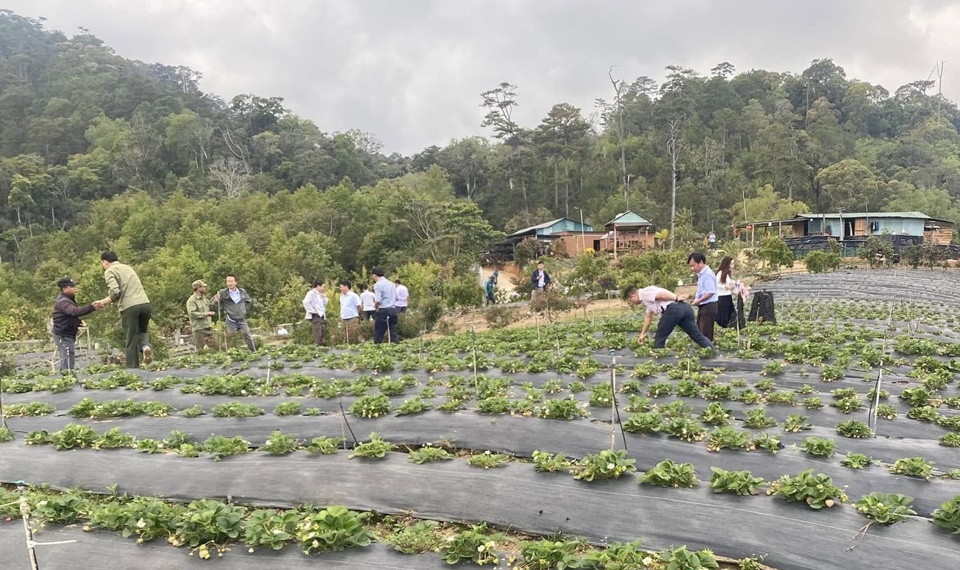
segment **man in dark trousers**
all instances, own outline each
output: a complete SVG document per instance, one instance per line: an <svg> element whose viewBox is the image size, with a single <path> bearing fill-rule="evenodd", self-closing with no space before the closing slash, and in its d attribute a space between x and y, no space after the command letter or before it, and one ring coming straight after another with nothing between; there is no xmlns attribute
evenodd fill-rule
<svg viewBox="0 0 960 570"><path fill-rule="evenodd" d="M648 331L654 315L660 315L653 348L664 348L667 339L676 327L680 327L695 342L701 347L715 349L713 343L701 333L698 327L691 306L686 303L687 295L678 295L668 290L655 286L651 286L641 289L631 286L624 291L624 300L633 305L643 304L647 307L644 322L638 340L642 345L646 340Z"/></svg>
<svg viewBox="0 0 960 570"><path fill-rule="evenodd" d="M396 286L384 276L384 270L375 267L371 272L375 282L374 287L375 303L377 310L375 319L374 344L381 344L386 336L387 343L395 343L400 341L397 330L398 312L396 305Z"/></svg>
<svg viewBox="0 0 960 570"><path fill-rule="evenodd" d="M53 325L52 330L60 358L59 367L60 372L71 371L75 368L75 344L78 331L83 324L80 317L89 314L103 306L91 304L79 307L75 300L78 285L70 278L64 278L57 282L60 292L55 302L53 312Z"/></svg>
<svg viewBox="0 0 960 570"><path fill-rule="evenodd" d="M688 265L694 273L698 275L697 293L690 305L698 308L696 323L701 333L712 342L714 338L714 326L718 312L717 297L718 292L716 275L706 263L706 256L700 252L693 252L688 257Z"/></svg>
<svg viewBox="0 0 960 570"><path fill-rule="evenodd" d="M103 305L116 303L121 315L121 321L125 334L125 368L139 368L141 357L146 365L153 361L153 352L149 344L148 326L152 315L152 308L138 275L130 266L119 262L117 253L108 251L101 254L101 264L104 270L104 276L109 295L94 304Z"/></svg>
<svg viewBox="0 0 960 570"><path fill-rule="evenodd" d="M225 317L225 327L228 334L239 332L243 334L246 345L251 352L255 352L256 348L253 336L247 321L247 315L252 306L252 300L244 289L238 287L236 275L228 274L225 279L226 288L219 291L214 297L211 306L219 305L222 309Z"/></svg>
<svg viewBox="0 0 960 570"><path fill-rule="evenodd" d="M544 262L538 261L536 270L531 274L531 301L537 301L544 295L551 282L550 275L546 272Z"/></svg>

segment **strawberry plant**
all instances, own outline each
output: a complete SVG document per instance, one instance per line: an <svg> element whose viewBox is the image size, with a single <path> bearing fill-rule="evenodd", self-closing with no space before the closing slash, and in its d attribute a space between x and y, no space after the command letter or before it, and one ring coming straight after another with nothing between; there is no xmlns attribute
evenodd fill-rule
<svg viewBox="0 0 960 570"><path fill-rule="evenodd" d="M947 429L956 431L960 431L960 415L948 416L945 415L937 417L936 422L939 426Z"/></svg>
<svg viewBox="0 0 960 570"><path fill-rule="evenodd" d="M205 413L201 405L198 404L193 406L186 408L182 410L181 415L186 418L194 418L204 414Z"/></svg>
<svg viewBox="0 0 960 570"><path fill-rule="evenodd" d="M742 424L747 428L762 429L778 425L777 422L774 418L766 415L766 410L763 408L758 408L756 409L748 410Z"/></svg>
<svg viewBox="0 0 960 570"><path fill-rule="evenodd" d="M4 405L3 412L4 417L31 417L49 415L55 411L54 405L44 402L30 402L26 403L16 403Z"/></svg>
<svg viewBox="0 0 960 570"><path fill-rule="evenodd" d="M477 401L477 412L483 414L504 414L510 412L511 402L507 397L490 397Z"/></svg>
<svg viewBox="0 0 960 570"><path fill-rule="evenodd" d="M269 437L261 449L272 455L286 455L295 451L300 447L298 442L293 436L286 434L281 430L275 430Z"/></svg>
<svg viewBox="0 0 960 570"><path fill-rule="evenodd" d="M747 448L748 450L755 449L761 449L775 455L783 446L780 441L780 439L765 432L763 432L752 438Z"/></svg>
<svg viewBox="0 0 960 570"><path fill-rule="evenodd" d="M238 538L242 532L243 520L246 512L244 508L212 500L200 500L189 503L176 524L173 534L169 540L175 546L185 546L197 551L200 559L210 558L210 547L214 548L220 557L225 552L227 543Z"/></svg>
<svg viewBox="0 0 960 570"><path fill-rule="evenodd" d="M937 422L939 415L936 408L932 406L919 406L917 407L912 407L908 410L907 415L908 418L924 422Z"/></svg>
<svg viewBox="0 0 960 570"><path fill-rule="evenodd" d="M589 482L594 480L615 479L620 477L627 473L631 473L636 471L635 465L636 459L628 458L625 450L604 450L596 454L589 454L585 456L570 469L575 479Z"/></svg>
<svg viewBox="0 0 960 570"><path fill-rule="evenodd" d="M370 395L359 397L349 408L350 413L361 418L375 418L389 414L391 409L390 401L388 397L382 394Z"/></svg>
<svg viewBox="0 0 960 570"><path fill-rule="evenodd" d="M263 415L264 411L255 405L238 402L230 402L213 406L212 411L214 417L228 417L237 418L254 417Z"/></svg>
<svg viewBox="0 0 960 570"><path fill-rule="evenodd" d="M822 474L813 475L813 469L800 472L796 477L784 476L773 482L767 492L768 496L774 494L782 497L789 502L799 502L807 504L812 509L828 508L839 502L846 502L847 498L841 489L835 486L829 476Z"/></svg>
<svg viewBox="0 0 960 570"><path fill-rule="evenodd" d="M702 391L702 397L707 400L734 400L733 386L729 384L714 384L707 387Z"/></svg>
<svg viewBox="0 0 960 570"><path fill-rule="evenodd" d="M653 433L659 431L662 420L661 414L653 412L643 412L639 413L631 414L627 420L623 422L623 428L625 432L636 434L642 434Z"/></svg>
<svg viewBox="0 0 960 570"><path fill-rule="evenodd" d="M453 459L454 456L445 449L438 447L432 447L428 445L415 450L411 450L408 455L410 463L421 464Z"/></svg>
<svg viewBox="0 0 960 570"><path fill-rule="evenodd" d="M442 539L437 535L436 530L438 525L436 521L425 520L409 525L398 523L395 531L384 539L388 544L393 545L396 550L404 554L414 554L438 551L442 543Z"/></svg>
<svg viewBox="0 0 960 570"><path fill-rule="evenodd" d="M761 394L752 389L748 388L739 392L736 399L745 404L750 405L754 405L760 402L762 398Z"/></svg>
<svg viewBox="0 0 960 570"><path fill-rule="evenodd" d="M91 447L98 450L103 449L113 449L133 447L135 439L132 435L122 432L119 427L114 427L101 435L92 443Z"/></svg>
<svg viewBox="0 0 960 570"><path fill-rule="evenodd" d="M801 403L806 409L811 410L817 410L823 408L823 403L821 398L817 396L813 396L804 399Z"/></svg>
<svg viewBox="0 0 960 570"><path fill-rule="evenodd" d="M14 438L13 432L8 428L4 426L0 426L0 443L8 442L13 440Z"/></svg>
<svg viewBox="0 0 960 570"><path fill-rule="evenodd" d="M783 374L785 367L784 363L779 361L771 361L764 365L760 373L761 375L766 376L775 376Z"/></svg>
<svg viewBox="0 0 960 570"><path fill-rule="evenodd" d="M47 523L67 525L79 522L84 514L90 510L90 500L81 490L72 490L59 494L49 494L42 500L35 502L32 509L32 515L41 521Z"/></svg>
<svg viewBox="0 0 960 570"><path fill-rule="evenodd" d="M534 541L525 541L520 543L520 553L523 560L521 567L526 569L547 570L556 569L560 570L581 568L581 559L578 552L583 548L583 544L577 541L542 539Z"/></svg>
<svg viewBox="0 0 960 570"><path fill-rule="evenodd" d="M939 438L939 445L946 447L960 447L960 433L956 432L952 432L945 434Z"/></svg>
<svg viewBox="0 0 960 570"><path fill-rule="evenodd" d="M219 461L226 457L249 452L249 443L240 436L229 438L218 435L213 435L204 441L202 445L202 450L207 453L211 454L215 461Z"/></svg>
<svg viewBox="0 0 960 570"><path fill-rule="evenodd" d="M914 498L900 494L879 492L873 492L864 496L854 504L856 509L870 519L884 525L890 525L905 521L909 516L916 515L915 511L910 508Z"/></svg>
<svg viewBox="0 0 960 570"><path fill-rule="evenodd" d="M422 413L432 408L431 404L422 400L420 396L418 396L405 401L394 410L396 416L413 415Z"/></svg>
<svg viewBox="0 0 960 570"><path fill-rule="evenodd" d="M57 450L66 450L70 449L91 447L97 438L97 435L91 427L79 424L68 424L62 430L50 435L50 441Z"/></svg>
<svg viewBox="0 0 960 570"><path fill-rule="evenodd" d="M853 396L851 397L843 397L836 400L832 403L830 405L839 411L846 414L862 410L866 407L858 396Z"/></svg>
<svg viewBox="0 0 960 570"><path fill-rule="evenodd" d="M707 438L707 447L708 451L715 452L725 448L734 449L743 449L747 444L749 437L749 433L729 426L722 426L714 429Z"/></svg>
<svg viewBox="0 0 960 570"><path fill-rule="evenodd" d="M396 449L395 445L382 439L377 433L370 433L370 441L356 445L353 452L348 458L352 459L356 457L362 458L379 459L384 458L387 453Z"/></svg>
<svg viewBox="0 0 960 570"><path fill-rule="evenodd" d="M763 484L764 480L758 477L754 477L749 471L728 471L720 468L712 467L713 475L709 483L711 489L718 493L733 493L739 495L755 495L759 493L759 486Z"/></svg>
<svg viewBox="0 0 960 570"><path fill-rule="evenodd" d="M960 494L951 499L941 504L939 508L935 509L932 514L932 519L934 524L952 531L955 534L960 534Z"/></svg>
<svg viewBox="0 0 960 570"><path fill-rule="evenodd" d="M611 406L613 395L611 385L607 383L596 384L590 391L589 406L596 407L607 408Z"/></svg>
<svg viewBox="0 0 960 570"><path fill-rule="evenodd" d="M707 425L721 426L726 425L733 420L733 414L724 409L720 402L710 402L700 415L700 420Z"/></svg>
<svg viewBox="0 0 960 570"><path fill-rule="evenodd" d="M833 456L836 450L836 443L831 438L811 437L807 437L804 441L801 449L808 454L817 457L829 457Z"/></svg>
<svg viewBox="0 0 960 570"><path fill-rule="evenodd" d="M503 538L501 533L487 534L486 524L477 524L450 537L440 549L440 555L447 564L456 564L463 560L471 561L479 566L490 564L495 565L499 564L499 557L496 552L496 543Z"/></svg>
<svg viewBox="0 0 960 570"><path fill-rule="evenodd" d="M639 541L624 543L614 543L609 545L604 549L588 552L583 559L587 568L606 569L619 569L623 570L650 567L654 561L648 553L642 549Z"/></svg>
<svg viewBox="0 0 960 570"><path fill-rule="evenodd" d="M899 396L899 399L911 407L918 407L930 405L933 395L926 388L920 387L915 388L905 388Z"/></svg>
<svg viewBox="0 0 960 570"><path fill-rule="evenodd" d="M664 418L660 427L661 431L673 437L689 442L693 442L702 440L706 433L706 429L696 420L684 417L674 417L670 418Z"/></svg>
<svg viewBox="0 0 960 570"><path fill-rule="evenodd" d="M889 469L891 473L904 475L929 480L933 472L934 464L921 457L911 457L896 460Z"/></svg>
<svg viewBox="0 0 960 570"><path fill-rule="evenodd" d="M553 473L568 470L571 466L571 461L562 454L553 454L546 452L535 450L532 455L536 472L542 472Z"/></svg>
<svg viewBox="0 0 960 570"><path fill-rule="evenodd" d="M302 406L299 402L291 401L289 402L283 402L277 405L274 409L274 414L278 416L287 416L300 415L302 411Z"/></svg>
<svg viewBox="0 0 960 570"><path fill-rule="evenodd" d="M898 413L896 407L890 404L882 403L876 407L877 417L887 420L891 420L895 419Z"/></svg>
<svg viewBox="0 0 960 570"><path fill-rule="evenodd" d="M795 433L811 429L812 425L807 421L807 417L797 414L792 414L786 417L781 426L784 432Z"/></svg>
<svg viewBox="0 0 960 570"><path fill-rule="evenodd" d="M501 454L495 454L488 451L470 456L467 459L467 463L471 466L487 469L499 467L510 460L509 456Z"/></svg>
<svg viewBox="0 0 960 570"><path fill-rule="evenodd" d="M866 423L856 420L850 420L838 423L836 427L838 434L844 437L859 439L864 438L868 438L873 436L873 432Z"/></svg>
<svg viewBox="0 0 960 570"><path fill-rule="evenodd" d="M821 367L821 380L828 382L836 381L844 377L846 373L845 367L838 365L825 365Z"/></svg>
<svg viewBox="0 0 960 570"><path fill-rule="evenodd" d="M534 409L536 415L541 418L550 419L570 420L589 415L574 398L564 398L562 399L547 399Z"/></svg>
<svg viewBox="0 0 960 570"><path fill-rule="evenodd" d="M673 384L668 382L659 382L649 386L647 392L647 396L651 398L659 398L665 396L670 396L674 392Z"/></svg>
<svg viewBox="0 0 960 570"><path fill-rule="evenodd" d="M299 514L295 511L281 511L265 509L258 509L251 512L244 524L244 543L252 553L256 547L262 547L280 551L287 542L292 540L296 534L299 521Z"/></svg>
<svg viewBox="0 0 960 570"><path fill-rule="evenodd" d="M319 454L333 454L337 452L339 447L343 442L343 438L328 437L322 436L313 438L310 443L306 448L310 453Z"/></svg>
<svg viewBox="0 0 960 570"><path fill-rule="evenodd" d="M719 565L715 557L711 551L707 550L703 550L696 552L687 551L686 545L681 547L665 550L659 553L659 557L666 570L687 570L718 569Z"/></svg>
<svg viewBox="0 0 960 570"><path fill-rule="evenodd" d="M676 463L669 459L662 461L646 472L640 478L640 484L645 483L657 486L679 488L688 488L696 486L699 482L696 476L693 465L688 463Z"/></svg>
<svg viewBox="0 0 960 570"><path fill-rule="evenodd" d="M368 546L376 538L369 530L363 526L364 515L351 511L341 506L331 506L325 509L306 513L298 523L296 535L302 550L307 555L317 552L336 551L348 548Z"/></svg>
<svg viewBox="0 0 960 570"><path fill-rule="evenodd" d="M853 469L863 469L869 466L873 462L872 458L864 454L858 453L848 452L844 459L841 460L841 465Z"/></svg>
<svg viewBox="0 0 960 570"><path fill-rule="evenodd" d="M768 405L795 405L798 399L795 392L787 390L788 391L779 391L767 394L764 399Z"/></svg>

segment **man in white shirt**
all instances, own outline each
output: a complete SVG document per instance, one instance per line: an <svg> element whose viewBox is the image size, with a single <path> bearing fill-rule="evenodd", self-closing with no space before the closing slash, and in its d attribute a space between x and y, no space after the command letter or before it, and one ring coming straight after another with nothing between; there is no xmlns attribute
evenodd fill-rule
<svg viewBox="0 0 960 570"><path fill-rule="evenodd" d="M324 288L324 281L319 279L313 282L313 286L307 293L303 300L303 306L306 313L304 318L310 321L314 337L315 345L320 346L325 345L324 334L325 317L327 302L327 297Z"/></svg>
<svg viewBox="0 0 960 570"><path fill-rule="evenodd" d="M340 283L340 313L341 321L343 325L344 339L347 343L355 343L359 342L359 317L362 310L362 302L359 296L352 289L352 283L348 280L342 280Z"/></svg>
<svg viewBox="0 0 960 570"><path fill-rule="evenodd" d="M395 306L399 314L407 311L409 298L409 292L407 287L403 284L399 278L395 280L396 290L396 297Z"/></svg>
<svg viewBox="0 0 960 570"><path fill-rule="evenodd" d="M699 331L692 309L685 301L688 295L678 295L670 291L654 286L650 286L642 289L632 286L624 290L624 300L633 305L643 304L647 307L644 322L638 340L641 344L646 341L647 333L654 315L660 315L653 348L664 348L667 339L676 327L680 327L695 342L702 347L716 350L714 344Z"/></svg>
<svg viewBox="0 0 960 570"><path fill-rule="evenodd" d="M359 286L361 291L360 296L362 303L362 307L364 318L364 320L371 320L374 318L376 311L375 300L375 296L373 292L367 288L366 284L360 284Z"/></svg>
<svg viewBox="0 0 960 570"><path fill-rule="evenodd" d="M398 321L396 304L397 292L396 287L390 280L386 278L383 270L375 267L371 272L375 282L374 291L377 313L375 322L374 343L379 344L385 340L389 343L399 342L399 337L397 331L397 325Z"/></svg>

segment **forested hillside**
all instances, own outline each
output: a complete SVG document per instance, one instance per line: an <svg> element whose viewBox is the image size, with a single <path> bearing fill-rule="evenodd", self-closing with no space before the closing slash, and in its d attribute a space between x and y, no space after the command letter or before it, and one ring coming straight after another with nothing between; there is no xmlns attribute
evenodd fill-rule
<svg viewBox="0 0 960 570"><path fill-rule="evenodd" d="M88 290L100 292L98 253L109 246L139 268L159 306L161 322L174 323L193 278L219 279L227 271L236 271L254 296L285 309L276 319L295 318L297 296L307 279L355 274L378 263L401 272L425 272L437 277L458 275L498 233L561 215L580 216L599 225L627 207L651 219L659 228L671 227L671 195L676 189L676 238L683 241L714 228L722 237L735 220L789 216L803 210L918 210L939 217L960 220L960 119L956 105L938 95L935 81L917 81L891 91L850 77L830 59L818 59L800 74L755 70L738 73L730 63L720 63L706 74L672 65L662 86L648 77L620 78L614 68L594 110L556 103L538 125L518 125L512 112L523 103L523 84L505 83L477 96L477 119L490 137L468 137L409 156L385 153L372 133L331 133L285 109L282 97L241 94L226 100L198 89L198 70L126 60L88 32L69 37L5 10L0 15L0 310L34 324L51 297L53 280L68 273L82 277Z"/></svg>

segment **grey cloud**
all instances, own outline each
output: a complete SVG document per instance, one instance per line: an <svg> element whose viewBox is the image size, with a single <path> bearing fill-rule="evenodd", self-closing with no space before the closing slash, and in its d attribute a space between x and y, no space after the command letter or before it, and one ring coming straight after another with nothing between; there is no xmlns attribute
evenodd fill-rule
<svg viewBox="0 0 960 570"><path fill-rule="evenodd" d="M49 17L49 26L72 34L79 25L88 28L124 57L189 66L203 73L203 88L228 99L239 92L284 97L287 106L329 132L357 128L375 133L390 151L412 152L456 138L482 133L479 93L505 80L518 84L520 106L515 117L529 126L538 122L555 102L570 102L590 114L595 97L609 97L608 66L617 65L616 73L629 81L642 74L661 79L665 65L680 64L706 74L715 63L729 61L742 71L753 68L799 72L817 57L832 57L850 76L885 85L891 91L903 83L926 78L935 61L945 58L937 41L915 25L917 18L931 22L957 4L946 0L810 1L798 4L757 0L631 2L624 0L555 0L551 1L469 0L358 0L351 2L320 0L215 0L130 2L122 0L0 0L4 6L27 15ZM946 74L944 94L960 96L960 78Z"/></svg>

